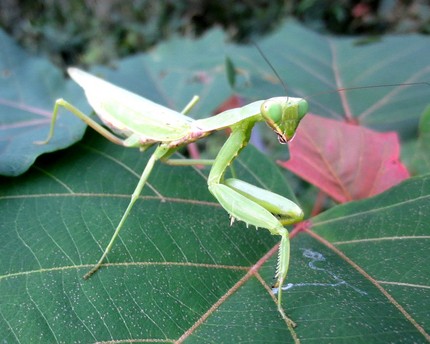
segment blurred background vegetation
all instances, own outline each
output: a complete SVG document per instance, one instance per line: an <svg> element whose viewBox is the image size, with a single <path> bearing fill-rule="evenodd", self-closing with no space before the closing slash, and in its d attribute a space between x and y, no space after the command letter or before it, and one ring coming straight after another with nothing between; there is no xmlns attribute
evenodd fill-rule
<svg viewBox="0 0 430 344"><path fill-rule="evenodd" d="M107 64L116 58L143 51L174 34L198 36L214 26L220 26L226 31L229 38L236 42L245 42L252 38L257 41L260 36L276 28L288 16L293 16L306 25L321 32L346 35L367 35L376 36L388 33L404 33L413 32L430 33L430 2L426 0L397 1L393 0L370 1L336 0L328 1L306 0L255 0L227 1L189 0L185 1L167 0L129 0L0 0L0 25L21 44L27 49L37 54L46 55L59 66L101 63Z"/></svg>

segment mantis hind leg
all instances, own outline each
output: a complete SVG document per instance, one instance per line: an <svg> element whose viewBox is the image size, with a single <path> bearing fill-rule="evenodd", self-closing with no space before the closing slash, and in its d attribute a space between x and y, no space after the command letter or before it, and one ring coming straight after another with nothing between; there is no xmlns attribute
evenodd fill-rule
<svg viewBox="0 0 430 344"><path fill-rule="evenodd" d="M54 106L50 128L47 138L43 141L36 141L35 144L47 144L52 138L54 134L54 129L60 107L62 107L66 109L88 125L98 132L103 136L112 142L119 145L125 145L124 143L125 141L118 137L113 134L108 130L88 116L86 115L77 108L68 102L63 99L57 99Z"/></svg>

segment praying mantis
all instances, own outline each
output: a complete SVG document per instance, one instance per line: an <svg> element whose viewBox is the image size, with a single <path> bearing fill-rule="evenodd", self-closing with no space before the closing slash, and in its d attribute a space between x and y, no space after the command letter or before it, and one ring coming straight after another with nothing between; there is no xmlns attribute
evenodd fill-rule
<svg viewBox="0 0 430 344"><path fill-rule="evenodd" d="M65 108L113 143L129 148L139 148L142 152L152 146L156 146L143 171L129 203L106 248L97 263L83 278L87 279L101 267L147 181L156 162L160 161L170 165L210 165L211 169L207 181L208 189L230 216L232 221L239 220L256 227L268 229L272 235L281 236L276 274L277 302L278 309L282 313L282 287L288 272L290 252L289 234L285 226L301 221L304 216L302 209L294 202L273 192L255 186L235 178L224 179L226 171L248 142L254 125L258 122L265 122L276 134L280 143L284 144L292 139L300 122L308 110L308 103L303 98L279 97L254 102L240 108L231 109L212 117L196 120L186 115L199 98L195 96L182 112L175 111L144 98L77 68L68 68L68 75L84 89L88 102L105 126L100 124L63 99L58 99L55 103L48 136L45 141L37 143L45 144L51 140L54 134L55 124L60 108ZM170 159L171 155L181 147L225 128L230 128L231 133L214 160L188 159Z"/></svg>

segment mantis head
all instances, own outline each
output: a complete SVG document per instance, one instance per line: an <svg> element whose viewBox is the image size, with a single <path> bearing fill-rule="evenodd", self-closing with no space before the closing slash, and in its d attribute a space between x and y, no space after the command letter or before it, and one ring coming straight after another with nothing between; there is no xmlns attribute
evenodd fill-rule
<svg viewBox="0 0 430 344"><path fill-rule="evenodd" d="M263 102L261 106L261 114L270 128L272 128L278 136L278 139L280 143L284 144L292 140L299 124L308 111L308 105L307 101L301 98L283 97L277 97L275 98L271 98Z"/></svg>

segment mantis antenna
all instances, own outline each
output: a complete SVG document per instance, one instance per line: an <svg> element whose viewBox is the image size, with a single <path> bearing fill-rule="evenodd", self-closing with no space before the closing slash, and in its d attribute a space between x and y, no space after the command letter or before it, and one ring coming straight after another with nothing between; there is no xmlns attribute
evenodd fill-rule
<svg viewBox="0 0 430 344"><path fill-rule="evenodd" d="M317 96L346 91L350 91L366 89L379 88L389 87L406 86L413 86L422 85L429 86L430 88L430 83L428 82L413 82L409 83L401 83L385 84L375 85L359 86L342 88L334 89L329 91L325 91L316 93L303 97L303 99L309 99Z"/></svg>
<svg viewBox="0 0 430 344"><path fill-rule="evenodd" d="M360 86L341 88L335 89L328 91L321 92L309 95L302 99L308 99L316 96L344 91L348 91L364 89L378 88L387 87L406 86L410 86L423 85L430 86L430 82L413 82L409 83L400 83L388 84L374 85ZM262 57L269 66L283 87L286 93L288 93L286 85L284 81L280 76L267 57L256 42L252 40L252 43L256 48Z"/></svg>
<svg viewBox="0 0 430 344"><path fill-rule="evenodd" d="M263 52L259 46L256 42L252 41L253 44L256 48L265 61L269 66L274 73L277 78L280 82L284 89L286 94L288 93L287 87L285 83L278 73L269 60Z"/></svg>

